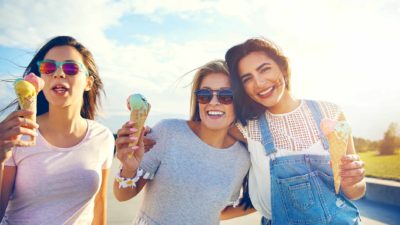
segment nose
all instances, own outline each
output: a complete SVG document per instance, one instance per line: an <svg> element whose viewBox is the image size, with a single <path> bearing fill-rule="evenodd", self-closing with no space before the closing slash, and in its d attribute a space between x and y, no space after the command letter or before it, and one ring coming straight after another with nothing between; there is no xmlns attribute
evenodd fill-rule
<svg viewBox="0 0 400 225"><path fill-rule="evenodd" d="M220 103L217 97L217 91L212 91L212 96L211 100L209 104L211 104L215 105L220 104Z"/></svg>
<svg viewBox="0 0 400 225"><path fill-rule="evenodd" d="M54 76L55 79L58 75L59 78L65 78L66 75L65 74L61 66L59 67L58 67L54 73L53 77Z"/></svg>
<svg viewBox="0 0 400 225"><path fill-rule="evenodd" d="M254 78L256 82L257 87L263 87L263 86L267 81L267 79L263 76L260 74L258 74L254 76Z"/></svg>

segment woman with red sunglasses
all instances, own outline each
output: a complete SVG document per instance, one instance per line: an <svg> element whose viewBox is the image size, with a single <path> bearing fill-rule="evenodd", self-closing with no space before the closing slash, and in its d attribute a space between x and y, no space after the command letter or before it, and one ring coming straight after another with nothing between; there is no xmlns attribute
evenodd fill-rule
<svg viewBox="0 0 400 225"><path fill-rule="evenodd" d="M66 36L60 36L52 39L40 48L29 64L24 74L34 73L40 76L45 82L43 91L39 93L37 101L37 122L22 118L32 113L24 110L18 110L12 113L0 123L0 149L2 153L1 162L5 164L1 192L0 216L2 225L13 224L106 224L106 200L108 173L113 157L114 140L111 131L94 120L98 110L100 93L104 88L92 55L87 48L73 38ZM35 145L21 139L21 135L37 136Z"/></svg>
<svg viewBox="0 0 400 225"><path fill-rule="evenodd" d="M290 72L288 60L272 42L262 39L250 39L229 49L225 56L229 70L235 98L235 111L239 122L239 131L232 129L231 134L247 142L252 164L249 174L249 195L254 206L264 217L261 224L359 224L359 212L350 199L359 199L364 195L366 187L364 176L364 164L356 153L351 135L348 141L347 154L341 158L341 183L340 192L336 194L330 166L329 144L320 127L323 118L345 122L344 114L336 104L327 102L296 99L290 92ZM230 216L246 214L236 209Z"/></svg>
<svg viewBox="0 0 400 225"><path fill-rule="evenodd" d="M228 130L235 121L232 92L227 69L224 61L212 61L201 67L197 71L193 81L191 97L191 116L189 121L176 119L170 119L161 121L153 128L149 138L153 138L157 142L152 149L144 154L143 145L129 148L128 144L134 139L139 138L132 136L135 131L132 122L127 122L118 132L118 137L116 141L117 156L121 163L121 169L114 183L114 195L120 201L125 201L135 197L145 186L143 203L133 224L148 225L162 224L167 225L218 225L220 218L220 212L229 205L238 205L239 201L241 185L249 169L249 155L245 147L228 135ZM128 156L133 153L133 157Z"/></svg>

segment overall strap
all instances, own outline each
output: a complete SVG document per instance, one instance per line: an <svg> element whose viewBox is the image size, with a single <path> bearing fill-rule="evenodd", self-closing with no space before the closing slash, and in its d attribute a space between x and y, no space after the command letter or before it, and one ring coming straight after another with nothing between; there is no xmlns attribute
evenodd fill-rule
<svg viewBox="0 0 400 225"><path fill-rule="evenodd" d="M323 133L321 127L320 128L321 121L323 118L322 112L317 102L315 101L310 100L306 100L306 102L311 111L311 112L316 123L320 138L322 142L323 146L325 150L328 150L329 148L328 140L327 139Z"/></svg>
<svg viewBox="0 0 400 225"><path fill-rule="evenodd" d="M276 152L275 144L274 146L273 140L269 127L267 119L265 114L262 114L260 117L259 121L260 131L261 131L262 143L265 149L267 155L271 155L269 154L274 153Z"/></svg>

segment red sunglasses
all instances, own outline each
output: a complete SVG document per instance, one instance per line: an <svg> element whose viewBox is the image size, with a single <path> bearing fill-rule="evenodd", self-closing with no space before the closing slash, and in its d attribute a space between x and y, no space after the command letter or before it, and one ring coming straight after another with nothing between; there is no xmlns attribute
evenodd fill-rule
<svg viewBox="0 0 400 225"><path fill-rule="evenodd" d="M50 75L54 74L59 67L61 67L65 75L73 76L78 74L81 70L85 71L86 75L88 76L89 74L85 67L81 63L72 61L68 61L60 62L52 60L42 60L37 62L39 69L40 74Z"/></svg>
<svg viewBox="0 0 400 225"><path fill-rule="evenodd" d="M233 103L233 94L232 90L228 89L215 90L207 89L200 89L195 91L195 94L197 98L197 101L201 104L208 104L212 99L215 92L217 98L220 103L228 105Z"/></svg>

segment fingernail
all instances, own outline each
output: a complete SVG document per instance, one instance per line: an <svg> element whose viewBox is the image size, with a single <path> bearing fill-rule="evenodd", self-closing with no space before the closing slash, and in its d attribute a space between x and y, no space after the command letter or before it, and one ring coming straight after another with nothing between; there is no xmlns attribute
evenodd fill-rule
<svg viewBox="0 0 400 225"><path fill-rule="evenodd" d="M135 128L130 128L130 131L135 132L138 130Z"/></svg>
<svg viewBox="0 0 400 225"><path fill-rule="evenodd" d="M136 150L140 147L136 146L131 147L132 150Z"/></svg>
<svg viewBox="0 0 400 225"><path fill-rule="evenodd" d="M137 140L137 137L133 136L129 136L129 139L132 140Z"/></svg>

